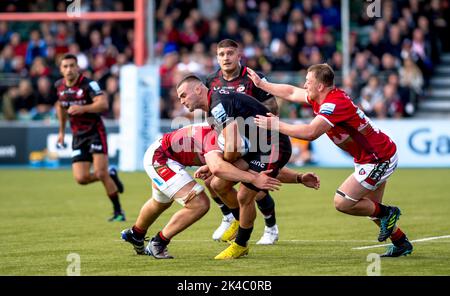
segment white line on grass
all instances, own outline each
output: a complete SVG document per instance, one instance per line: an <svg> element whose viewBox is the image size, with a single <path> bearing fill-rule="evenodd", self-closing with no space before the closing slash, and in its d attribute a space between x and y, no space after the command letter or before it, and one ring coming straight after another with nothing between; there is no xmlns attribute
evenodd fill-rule
<svg viewBox="0 0 450 296"><path fill-rule="evenodd" d="M409 242L421 242L435 240L439 239L450 238L450 235L443 235L445 236L440 236L424 238L420 239L412 240ZM377 245L374 245L359 247L352 248L352 250L359 250L375 248L383 247L391 245L391 244L381 244Z"/></svg>

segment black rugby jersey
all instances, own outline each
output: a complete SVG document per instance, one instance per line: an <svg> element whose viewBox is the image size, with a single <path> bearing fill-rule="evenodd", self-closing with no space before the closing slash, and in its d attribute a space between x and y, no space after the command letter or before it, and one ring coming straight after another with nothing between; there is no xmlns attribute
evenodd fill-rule
<svg viewBox="0 0 450 296"><path fill-rule="evenodd" d="M64 78L57 80L55 84L58 100L62 108L66 110L73 105L88 105L93 103L93 98L99 95L103 94L103 92L100 88L97 82L87 78L80 74L77 82L71 87L66 86ZM73 116L69 114L69 121L73 136L80 136L88 134L92 131L100 128L104 128L103 122L99 113L85 113Z"/></svg>
<svg viewBox="0 0 450 296"><path fill-rule="evenodd" d="M215 92L221 90L233 91L247 94L255 98L260 102L264 102L269 99L274 98L273 95L255 86L251 79L247 75L247 67L242 66L240 70L239 76L229 81L225 80L221 69L212 74L207 77L205 84L208 88ZM265 79L265 76L261 73L257 72L257 73L261 79Z"/></svg>

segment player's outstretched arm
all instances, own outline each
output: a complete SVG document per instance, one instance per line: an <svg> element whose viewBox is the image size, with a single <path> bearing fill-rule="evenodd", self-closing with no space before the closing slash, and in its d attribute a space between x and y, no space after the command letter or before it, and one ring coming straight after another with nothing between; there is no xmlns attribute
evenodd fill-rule
<svg viewBox="0 0 450 296"><path fill-rule="evenodd" d="M319 116L315 117L309 124L291 124L280 121L278 117L270 113L267 113L268 116L257 115L254 121L256 125L262 128L271 130L275 130L286 135L300 139L311 141L315 140L323 134L327 132L332 126L328 122L324 120Z"/></svg>
<svg viewBox="0 0 450 296"><path fill-rule="evenodd" d="M305 89L286 84L278 84L269 82L265 79L261 79L255 71L247 67L248 73L249 78L252 80L256 87L260 88L269 93L275 96L289 101L298 103L302 103L306 102L306 91Z"/></svg>
<svg viewBox="0 0 450 296"><path fill-rule="evenodd" d="M300 183L304 185L306 187L312 188L317 190L318 189L320 188L320 179L315 173L311 172L306 172L308 173L299 174L297 177L298 183Z"/></svg>
<svg viewBox="0 0 450 296"><path fill-rule="evenodd" d="M281 185L281 183L278 179L270 177L266 174L271 171L266 171L259 174L253 174L249 172L241 170L223 159L223 154L218 151L211 151L205 154L205 159L208 166L212 174L218 177L229 181L238 182L250 183L263 190L278 190Z"/></svg>
<svg viewBox="0 0 450 296"><path fill-rule="evenodd" d="M277 176L277 178L280 182L285 183L291 184L294 183L298 183L302 184L306 187L312 188L316 190L320 188L320 179L315 173L311 172L303 173L299 173L296 171L286 167L283 167L279 172Z"/></svg>

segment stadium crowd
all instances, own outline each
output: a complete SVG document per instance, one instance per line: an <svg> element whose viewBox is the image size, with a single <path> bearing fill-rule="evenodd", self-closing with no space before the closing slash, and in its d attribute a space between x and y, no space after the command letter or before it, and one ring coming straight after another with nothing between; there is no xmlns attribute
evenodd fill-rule
<svg viewBox="0 0 450 296"><path fill-rule="evenodd" d="M227 37L242 43L243 64L266 74L271 80L299 84L307 68L312 64L328 62L339 75L343 64L340 23L340 1L327 0L281 1L231 0L156 0L156 35L155 52L160 63L161 85L161 118L189 116L188 112L177 100L174 85L185 72L194 72L203 77L217 69L216 43ZM450 12L448 0L402 0L398 1L384 0L380 2L381 17L370 17L367 9L371 2L351 1L351 23L350 48L352 61L350 75L346 77L338 76L338 86L343 88L368 115L376 118L413 116L419 99L423 94L441 52L450 50L449 41L445 39ZM84 75L98 81L109 97L110 109L103 116L112 119L118 119L120 112L119 85L119 70L122 65L133 61L133 22L88 21L74 22L0 22L0 118L8 120L23 120L55 118L53 106L56 97L53 93L52 83L59 78L58 59L62 54L69 52L76 55ZM0 11L65 11L68 3L64 1L16 1L0 2ZM133 1L101 0L82 0L83 11L120 11L133 9ZM280 115L289 119L311 117L311 108L282 102Z"/></svg>

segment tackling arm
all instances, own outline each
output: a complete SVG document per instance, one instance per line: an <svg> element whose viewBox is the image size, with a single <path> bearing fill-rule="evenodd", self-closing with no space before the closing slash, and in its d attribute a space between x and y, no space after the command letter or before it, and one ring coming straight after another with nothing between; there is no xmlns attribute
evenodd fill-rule
<svg viewBox="0 0 450 296"><path fill-rule="evenodd" d="M327 132L332 126L325 120L320 116L315 117L309 124L291 124L279 121L279 118L269 113L267 117L258 114L254 121L259 127L267 129L277 130L282 133L286 135L300 139L311 141L315 140L323 134Z"/></svg>
<svg viewBox="0 0 450 296"><path fill-rule="evenodd" d="M241 139L238 126L236 122L237 121L234 121L230 123L223 129L222 133L224 137L225 141L224 146L224 154L223 159L231 163L235 161L239 158L241 157L241 153L239 152L238 147L241 145L238 145L238 140L240 143Z"/></svg>
<svg viewBox="0 0 450 296"><path fill-rule="evenodd" d="M271 83L264 79L262 79L251 69L247 67L248 73L249 78L252 80L256 87L260 88L269 93L275 96L292 102L301 103L306 103L306 91L305 89L286 84L281 84Z"/></svg>
<svg viewBox="0 0 450 296"><path fill-rule="evenodd" d="M206 162L212 174L222 179L230 181L237 182L252 183L257 187L264 190L278 190L281 183L279 180L270 177L265 174L271 171L266 171L259 174L253 174L249 172L241 170L230 163L224 160L222 154L217 151L211 151L204 155Z"/></svg>

